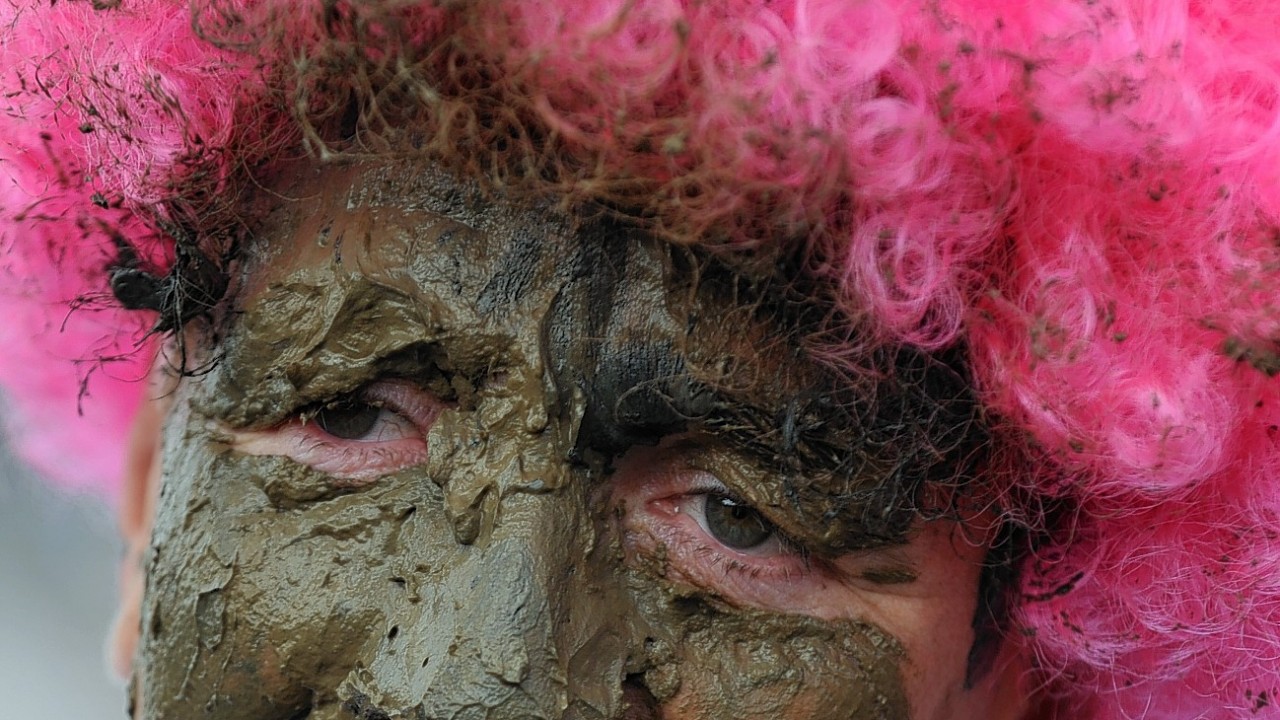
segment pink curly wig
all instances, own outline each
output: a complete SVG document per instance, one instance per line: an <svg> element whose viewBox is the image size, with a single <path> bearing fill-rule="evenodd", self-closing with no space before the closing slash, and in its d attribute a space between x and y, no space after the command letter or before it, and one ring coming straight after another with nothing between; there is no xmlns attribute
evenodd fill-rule
<svg viewBox="0 0 1280 720"><path fill-rule="evenodd" d="M977 390L998 432L1024 448L1003 495L1005 512L1034 528L1047 506L1072 508L1025 564L1013 620L1015 639L1033 650L1065 718L1242 718L1276 715L1280 681L1280 256L1280 15L1270 3L1245 1L745 0L596 0L563 3L483 0L417 7L388 2L356 41L392 37L428 80L461 51L503 87L486 95L465 77L425 86L422 103L513 108L555 154L554 182L566 191L643 201L655 230L685 240L759 249L771 236L804 238L808 274L831 284L865 342L966 348ZM37 466L67 483L114 488L127 423L144 391L146 323L109 303L105 269L115 256L113 238L125 233L159 266L171 258L174 189L200 186L201 196L234 195L236 173L306 144L325 153L291 110L336 92L306 70L366 52L334 38L332 16L282 0L180 5L154 0L121 0L118 5L0 0L0 267L3 273L0 373L19 447ZM441 113L432 127L462 148L475 115ZM329 12L358 14L354 1Z"/></svg>

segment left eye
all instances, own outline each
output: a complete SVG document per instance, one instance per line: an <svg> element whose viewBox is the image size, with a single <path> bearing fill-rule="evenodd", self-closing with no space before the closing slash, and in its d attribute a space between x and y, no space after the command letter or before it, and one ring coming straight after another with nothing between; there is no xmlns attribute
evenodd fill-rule
<svg viewBox="0 0 1280 720"><path fill-rule="evenodd" d="M729 548L748 553L772 550L771 543L777 541L777 529L764 518L760 512L751 506L720 494L704 494L693 497L699 498L702 505L699 524L716 541Z"/></svg>
<svg viewBox="0 0 1280 720"><path fill-rule="evenodd" d="M403 380L382 380L302 414L277 427L265 430L236 432L233 446L245 454L284 456L348 484L363 483L426 461L427 455L426 434L436 418L449 405L417 386Z"/></svg>

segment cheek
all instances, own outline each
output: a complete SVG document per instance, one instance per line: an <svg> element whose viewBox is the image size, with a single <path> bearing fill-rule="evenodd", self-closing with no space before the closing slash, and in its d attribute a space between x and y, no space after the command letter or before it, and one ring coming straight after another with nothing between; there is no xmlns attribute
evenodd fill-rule
<svg viewBox="0 0 1280 720"><path fill-rule="evenodd" d="M144 699L142 717L279 718L299 714L314 703L314 688L333 689L351 670L350 663L382 636L386 606L401 589L388 579L399 575L384 550L394 545L403 503L389 496L373 503L353 495L334 498L316 512L282 511L270 505L261 485L305 479L309 471L283 468L283 463L231 457L206 443L185 439L166 460L165 491L158 510L142 620L143 634L138 677Z"/></svg>
<svg viewBox="0 0 1280 720"><path fill-rule="evenodd" d="M984 685L972 690L965 685L969 654L974 642L973 620L977 609L979 580L985 549L952 522L938 521L921 525L914 539L912 551L920 572L917 582L902 587L900 592L878 595L872 602L872 612L877 622L900 641L907 658L903 665L904 682L917 720L934 720L977 717L996 718L992 711L993 693Z"/></svg>
<svg viewBox="0 0 1280 720"><path fill-rule="evenodd" d="M640 615L651 630L651 667L645 674L645 682L660 702L664 720L692 720L704 718L734 718L738 720L906 720L909 714L907 696L899 670L904 656L896 640L871 624L851 621L826 621L804 616L732 609L693 597L671 598L655 578L639 578L632 584L650 583L653 590L634 599Z"/></svg>
<svg viewBox="0 0 1280 720"><path fill-rule="evenodd" d="M987 717L988 699L984 691L971 692L964 687L983 548L966 540L953 522L921 524L908 547L887 551L896 561L915 570L913 582L880 585L856 578L867 559L853 556L838 573L843 579L797 574L775 583L763 574L729 583L723 570L709 568L709 583L682 554L678 538L664 537L662 528L636 527L638 513L631 511L621 524L631 561L651 573L655 584L695 598L684 602L703 608L698 613L672 612L653 623L674 627L697 627L675 643L680 649L679 690L665 705L665 718L906 718L925 719ZM721 598L713 602L695 599L703 596Z"/></svg>

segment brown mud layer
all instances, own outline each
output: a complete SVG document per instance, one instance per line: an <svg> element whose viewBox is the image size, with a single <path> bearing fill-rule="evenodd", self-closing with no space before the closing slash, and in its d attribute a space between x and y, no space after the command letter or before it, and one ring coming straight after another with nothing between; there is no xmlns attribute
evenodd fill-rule
<svg viewBox="0 0 1280 720"><path fill-rule="evenodd" d="M603 221L575 222L547 210L511 208L430 168L385 166L306 169L277 188L284 200L248 248L208 358L218 360L209 373L183 379L165 435L163 488L156 517L137 669L139 719L318 720L565 718L906 719L901 644L868 621L828 621L738 606L714 591L671 581L661 559L630 553L609 486L615 462L631 448L683 433L713 444L726 483L791 537L833 553L903 533L901 507L885 505L885 474L895 461L883 448L826 463L868 435L872 412L824 407L824 374L798 354L768 293L719 264ZM241 453L238 434L277 429L384 378L409 383L443 408L425 429L426 458L371 481L343 482L287 457Z"/></svg>

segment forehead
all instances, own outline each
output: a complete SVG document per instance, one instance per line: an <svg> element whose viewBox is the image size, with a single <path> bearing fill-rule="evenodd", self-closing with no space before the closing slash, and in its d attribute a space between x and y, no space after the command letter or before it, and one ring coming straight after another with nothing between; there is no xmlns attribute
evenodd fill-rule
<svg viewBox="0 0 1280 720"><path fill-rule="evenodd" d="M325 169L298 174L281 193L286 197L250 246L238 307L244 330L230 359L267 359L274 365L295 365L321 355L359 371L366 360L412 345L450 341L452 361L469 371L488 372L507 364L543 362L552 376L613 401L615 413L640 423L654 421L657 407L628 407L627 398L604 396L628 393L634 406L657 382L681 412L696 412L711 399L670 383L695 376L725 393L769 405L816 382L816 368L785 342L786 329L762 311L761 291L747 278L704 256L657 242L621 224L568 218L547 208L498 201L431 168L385 165ZM770 393L761 395L750 377L770 377Z"/></svg>

